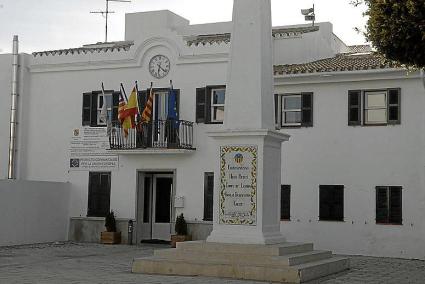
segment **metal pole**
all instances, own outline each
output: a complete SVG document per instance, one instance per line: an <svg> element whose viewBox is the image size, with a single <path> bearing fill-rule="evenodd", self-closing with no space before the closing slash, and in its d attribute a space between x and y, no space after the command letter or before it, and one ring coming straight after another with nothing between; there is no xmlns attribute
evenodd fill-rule
<svg viewBox="0 0 425 284"><path fill-rule="evenodd" d="M17 122L18 100L18 79L19 57L18 48L19 44L17 34L13 38L13 48L12 71L12 85L11 100L10 123L10 130L9 151L8 174L8 179L16 179L15 166L16 168L16 156L17 148L16 150L17 128Z"/></svg>
<svg viewBox="0 0 425 284"><path fill-rule="evenodd" d="M106 0L106 18L105 33L105 42L109 41L108 40L108 20L109 8L108 10L109 4L109 0Z"/></svg>

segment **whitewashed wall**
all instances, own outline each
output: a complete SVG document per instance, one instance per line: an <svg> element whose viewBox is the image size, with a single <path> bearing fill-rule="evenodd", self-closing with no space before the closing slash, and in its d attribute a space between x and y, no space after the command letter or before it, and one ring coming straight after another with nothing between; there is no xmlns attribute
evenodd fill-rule
<svg viewBox="0 0 425 284"><path fill-rule="evenodd" d="M16 181L0 180L0 225L1 229L0 238L0 246L15 245L59 241L63 241L67 240L67 236L69 220L69 184L63 183L56 183L25 181Z"/></svg>
<svg viewBox="0 0 425 284"><path fill-rule="evenodd" d="M290 141L284 144L283 157L282 184L291 184L291 222L282 222L281 228L289 240L314 242L319 249L332 249L337 253L416 258L425 259L425 230L424 150L424 114L422 110L425 101L424 90L415 73L411 75L412 79L390 79L396 75L389 75L373 80L374 75L365 73L363 77L324 79L316 78L319 83L310 84L314 79L294 79L287 79L277 87L278 93L314 92L314 127L281 130L291 135ZM401 88L401 124L392 126L348 127L348 90L359 89L384 89L386 88ZM402 194L403 204L403 225L377 225L375 221L375 187L381 185L396 185L403 186ZM319 209L319 185L344 184L344 222L332 222L318 221Z"/></svg>
<svg viewBox="0 0 425 284"><path fill-rule="evenodd" d="M7 178L8 172L8 155L9 133L10 110L11 94L12 60L12 56L8 54L3 54L5 55L0 55L0 179Z"/></svg>

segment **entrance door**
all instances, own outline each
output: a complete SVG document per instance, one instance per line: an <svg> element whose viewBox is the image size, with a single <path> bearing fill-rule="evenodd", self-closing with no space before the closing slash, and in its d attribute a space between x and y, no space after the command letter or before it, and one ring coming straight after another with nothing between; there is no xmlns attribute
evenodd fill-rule
<svg viewBox="0 0 425 284"><path fill-rule="evenodd" d="M173 176L172 174L153 174L144 172L139 174L138 203L138 225L138 241L145 240L162 240L169 241L172 232L171 228L172 208Z"/></svg>

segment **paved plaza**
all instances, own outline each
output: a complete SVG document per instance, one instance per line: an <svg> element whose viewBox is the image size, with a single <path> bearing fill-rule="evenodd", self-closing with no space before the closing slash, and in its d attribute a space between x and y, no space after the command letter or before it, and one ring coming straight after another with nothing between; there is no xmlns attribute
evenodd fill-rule
<svg viewBox="0 0 425 284"><path fill-rule="evenodd" d="M163 249L168 247L163 245L123 246L125 245L109 246L97 244L83 244L67 242L63 243L32 245L9 247L0 247L0 283L44 283L49 284L70 283L74 284L85 283L144 283L155 284L170 283L175 284L179 283L190 284L198 283L215 284L223 283L230 284L258 284L263 282L242 281L225 279L218 279L202 277L182 277L130 274L132 258L152 255L154 249ZM342 283L346 284L357 283L425 283L425 261L352 256L351 261L351 269L346 272L312 282L331 284Z"/></svg>

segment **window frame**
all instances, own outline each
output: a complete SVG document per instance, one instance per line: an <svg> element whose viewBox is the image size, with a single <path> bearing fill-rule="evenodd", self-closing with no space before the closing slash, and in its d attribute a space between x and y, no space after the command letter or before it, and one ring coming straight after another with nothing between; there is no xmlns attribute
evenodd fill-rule
<svg viewBox="0 0 425 284"><path fill-rule="evenodd" d="M213 124L223 124L225 120L221 121L212 121L213 112L214 110L212 107L212 90L223 89L225 92L225 98L226 96L227 86L223 84L224 85L208 85L204 87L196 88L195 111L195 119L196 123ZM223 104L217 104L214 106L223 106L225 110L225 103Z"/></svg>
<svg viewBox="0 0 425 284"><path fill-rule="evenodd" d="M220 108L221 106L224 110L225 108L225 103L221 104L214 104L214 100L213 95L214 95L214 91L224 91L224 97L226 97L226 88L224 87L218 87L214 88L211 88L210 91L209 95L206 96L210 96L210 105L211 109L210 110L210 114L209 121L212 123L222 123L224 122L224 118L223 116L223 120L218 120L214 119L214 112L215 108Z"/></svg>
<svg viewBox="0 0 425 284"><path fill-rule="evenodd" d="M302 125L302 95L301 93L297 94L281 94L280 105L281 103L280 112L280 127L294 127L294 126L298 127ZM285 110L284 100L285 98L289 98L292 97L299 97L300 101L300 108L298 109ZM292 123L288 123L284 122L285 120L285 113L287 113L288 112L295 112L300 114L300 122Z"/></svg>
<svg viewBox="0 0 425 284"><path fill-rule="evenodd" d="M401 186L376 186L375 189L375 221L377 225L403 225L403 187ZM382 221L378 221L378 214L379 206L378 206L380 203L378 199L379 195L378 192L381 188L382 189L386 191L386 205L387 205L385 209L387 212L386 216L387 220ZM400 200L398 201L400 205L399 208L400 220L398 221L391 220L392 212L393 208L392 203L392 196L396 194L392 192L396 190L396 189L399 190L399 196Z"/></svg>
<svg viewBox="0 0 425 284"><path fill-rule="evenodd" d="M352 89L348 90L348 109L347 107L348 115L347 114L348 122L348 126L361 126L365 127L376 126L401 125L401 98L402 92L401 88L382 88L380 89ZM386 104L385 108L386 112L386 122L370 122L366 119L368 110L380 109L384 109L383 107L369 108L367 106L367 97L368 93L378 93L380 92L385 93L386 99ZM358 120L351 120L351 111L357 110L358 114ZM351 104L351 96L358 96L359 104L355 105ZM391 110L396 110L396 119L391 119ZM396 102L391 103L391 96L396 96L397 100Z"/></svg>
<svg viewBox="0 0 425 284"><path fill-rule="evenodd" d="M319 221L338 222L345 222L345 205L344 207L345 199L345 186L340 184L337 184L333 185L319 185ZM322 200L322 190L329 190L327 189L331 189L335 191L337 190L341 190L342 191L341 195L341 199L342 203L340 205L341 215L337 215L338 211L334 208L338 206L338 204L332 204L332 209L330 214L329 212L329 217L325 217L323 216L322 207L323 209L322 202L325 200ZM336 201L334 196L334 199L326 202L326 204L330 204L330 201ZM336 215L334 216L330 216L333 214L332 213Z"/></svg>

